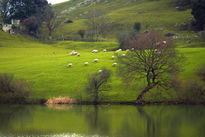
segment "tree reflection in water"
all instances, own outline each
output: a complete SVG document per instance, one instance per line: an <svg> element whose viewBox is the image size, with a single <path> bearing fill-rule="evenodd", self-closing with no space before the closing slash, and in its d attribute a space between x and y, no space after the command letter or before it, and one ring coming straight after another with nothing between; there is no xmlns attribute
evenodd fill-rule
<svg viewBox="0 0 205 137"><path fill-rule="evenodd" d="M106 116L106 106L100 105L93 105L95 106L91 106L86 110L85 117L85 118L88 124L90 129L90 133L92 134L96 134L101 136L105 136L109 135L110 125L108 118L110 117Z"/></svg>
<svg viewBox="0 0 205 137"><path fill-rule="evenodd" d="M42 135L51 135L76 134L84 136L91 136L95 135L101 137L101 136L118 137L205 137L205 132L204 128L205 126L205 106L201 106L199 105L195 106L185 105L174 106L170 105L147 105L143 106L109 105L91 105L57 106L38 106L27 105L29 106L21 105L0 105L0 133L5 134L10 133L19 134L24 136L29 135L33 136Z"/></svg>
<svg viewBox="0 0 205 137"><path fill-rule="evenodd" d="M145 119L147 122L146 121L147 125L147 129L146 127L147 131L148 132L146 132L148 137L156 137L155 133L156 135L155 130L156 130L155 127L155 121L150 117L152 116L150 116L144 111L142 106L136 106L137 109L141 117L142 115L143 119L144 117Z"/></svg>
<svg viewBox="0 0 205 137"><path fill-rule="evenodd" d="M13 123L19 123L20 125L24 123L25 121L30 122L32 121L32 115L31 110L34 108L30 106L28 107L29 106L15 105L0 105L0 131L9 132L13 130L13 125L14 127Z"/></svg>

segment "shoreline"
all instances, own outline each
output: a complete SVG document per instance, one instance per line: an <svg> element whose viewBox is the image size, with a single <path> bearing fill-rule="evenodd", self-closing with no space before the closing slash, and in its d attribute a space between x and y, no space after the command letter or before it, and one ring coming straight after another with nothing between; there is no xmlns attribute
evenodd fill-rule
<svg viewBox="0 0 205 137"><path fill-rule="evenodd" d="M154 101L156 102L145 101L140 103L134 102L100 102L96 103L87 101L81 101L83 102L67 103L54 103L50 105L205 105L205 102L198 102L182 101ZM37 101L32 101L16 102L8 102L6 103L0 102L0 105L10 105L14 104L25 105L48 105L46 104L47 100L46 99L42 99Z"/></svg>

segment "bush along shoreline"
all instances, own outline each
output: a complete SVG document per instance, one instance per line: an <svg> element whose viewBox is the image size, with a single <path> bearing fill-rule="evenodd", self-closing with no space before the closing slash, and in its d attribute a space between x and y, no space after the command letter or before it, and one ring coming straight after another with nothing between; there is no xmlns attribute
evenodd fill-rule
<svg viewBox="0 0 205 137"><path fill-rule="evenodd" d="M29 98L32 94L31 87L29 83L24 80L16 80L12 74L0 74L0 103L10 103L17 104L15 103L23 104L27 102L28 96Z"/></svg>

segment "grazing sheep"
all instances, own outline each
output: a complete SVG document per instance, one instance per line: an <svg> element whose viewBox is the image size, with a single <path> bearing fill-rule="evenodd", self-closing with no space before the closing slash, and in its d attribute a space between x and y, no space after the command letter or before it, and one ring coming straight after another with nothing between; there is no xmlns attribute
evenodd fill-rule
<svg viewBox="0 0 205 137"><path fill-rule="evenodd" d="M126 54L122 54L121 57L126 57Z"/></svg>
<svg viewBox="0 0 205 137"><path fill-rule="evenodd" d="M134 48L130 49L133 51L134 51Z"/></svg>
<svg viewBox="0 0 205 137"><path fill-rule="evenodd" d="M73 50L70 54L71 55L77 55L78 53Z"/></svg>
<svg viewBox="0 0 205 137"><path fill-rule="evenodd" d="M86 66L90 63L87 62L85 62L84 65Z"/></svg>
<svg viewBox="0 0 205 137"><path fill-rule="evenodd" d="M117 63L113 63L112 65L113 67L117 66Z"/></svg>
<svg viewBox="0 0 205 137"><path fill-rule="evenodd" d="M78 53L77 56L80 56L80 53Z"/></svg>
<svg viewBox="0 0 205 137"><path fill-rule="evenodd" d="M102 73L102 70L97 71L100 73Z"/></svg>
<svg viewBox="0 0 205 137"><path fill-rule="evenodd" d="M116 56L112 56L112 59L116 58L114 57Z"/></svg>
<svg viewBox="0 0 205 137"><path fill-rule="evenodd" d="M104 48L103 52L107 52L106 48L105 50Z"/></svg>
<svg viewBox="0 0 205 137"><path fill-rule="evenodd" d="M72 63L70 63L66 66L71 67L72 67Z"/></svg>
<svg viewBox="0 0 205 137"><path fill-rule="evenodd" d="M118 50L115 51L118 52L122 51L122 49L118 49Z"/></svg>
<svg viewBox="0 0 205 137"><path fill-rule="evenodd" d="M157 55L161 54L161 51L157 51L156 54L159 54Z"/></svg>
<svg viewBox="0 0 205 137"><path fill-rule="evenodd" d="M162 52L157 49L156 49L153 51L157 54L162 54L160 53Z"/></svg>
<svg viewBox="0 0 205 137"><path fill-rule="evenodd" d="M163 44L166 44L168 42L164 41L163 40Z"/></svg>
<svg viewBox="0 0 205 137"><path fill-rule="evenodd" d="M93 50L92 53L98 53L98 50Z"/></svg>
<svg viewBox="0 0 205 137"><path fill-rule="evenodd" d="M130 51L128 48L126 51Z"/></svg>
<svg viewBox="0 0 205 137"><path fill-rule="evenodd" d="M93 62L97 63L99 59L94 59Z"/></svg>

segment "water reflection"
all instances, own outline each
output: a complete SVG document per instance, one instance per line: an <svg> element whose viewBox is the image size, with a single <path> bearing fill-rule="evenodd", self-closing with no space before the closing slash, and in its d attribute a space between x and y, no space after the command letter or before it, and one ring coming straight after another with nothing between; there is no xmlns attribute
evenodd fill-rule
<svg viewBox="0 0 205 137"><path fill-rule="evenodd" d="M10 105L12 106L4 105L0 105L0 136L18 136L53 136L92 137L96 136L102 137L106 136L113 137L205 137L205 106L169 106L164 105L154 106L126 106L114 105L84 106L61 106L57 105L51 106L34 106Z"/></svg>
<svg viewBox="0 0 205 137"><path fill-rule="evenodd" d="M20 123L18 124L23 125L26 121L26 123L28 122L32 122L32 116L30 110L31 109L33 108L31 107L30 107L15 105L9 106L5 105L1 105L0 108L0 131L7 131L7 129L13 129L14 127L13 123Z"/></svg>
<svg viewBox="0 0 205 137"><path fill-rule="evenodd" d="M63 105L59 104L47 104L48 108L50 108L58 110L68 110L72 108L74 106L70 105L62 104Z"/></svg>

